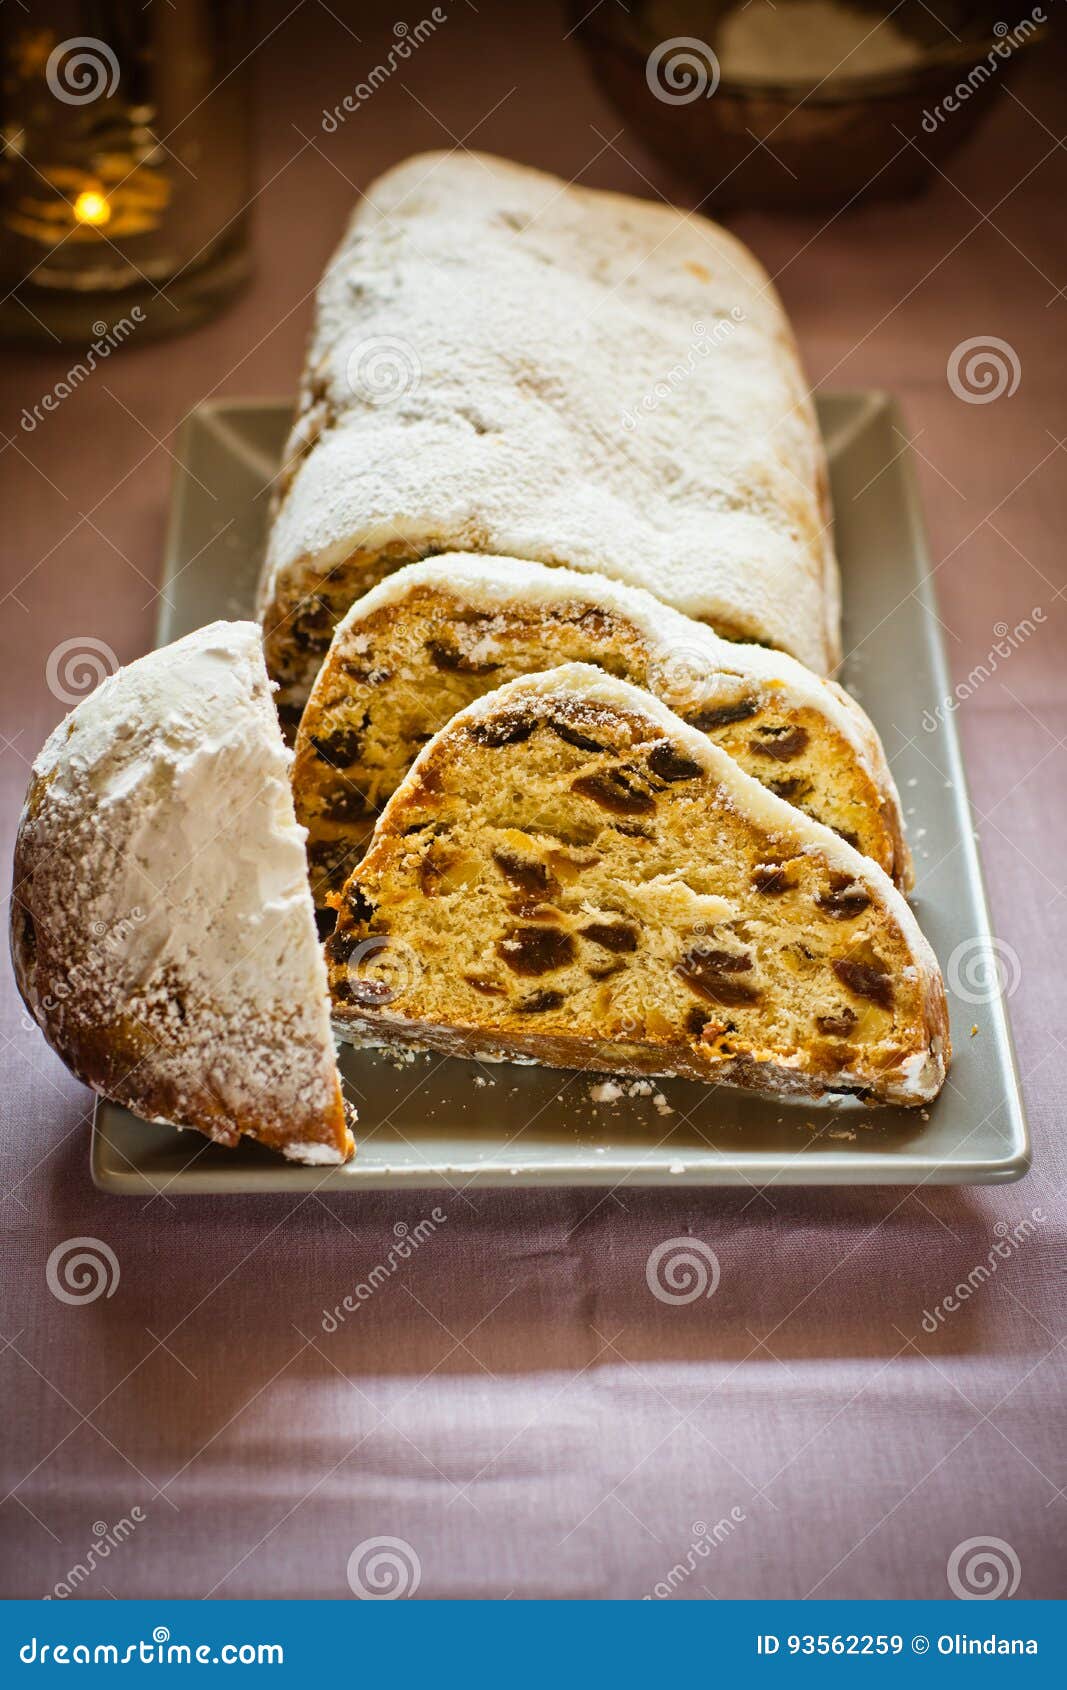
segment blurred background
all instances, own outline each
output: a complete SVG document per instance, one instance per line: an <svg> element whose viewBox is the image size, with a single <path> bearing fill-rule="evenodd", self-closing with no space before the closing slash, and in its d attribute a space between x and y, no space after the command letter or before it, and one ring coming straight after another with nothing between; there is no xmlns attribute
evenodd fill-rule
<svg viewBox="0 0 1067 1690"><path fill-rule="evenodd" d="M551 165L569 179L611 175L619 161L654 195L662 190L645 172L650 161L667 170L673 198L713 211L843 212L871 201L911 196L929 186L1006 96L1023 62L1048 43L1049 13L1039 4L1008 23L991 4L900 0L892 9L864 0L580 0L501 8L436 4L412 23L374 5L297 4L287 9L223 0L133 8L94 0L43 2L2 12L1 329L16 338L80 340L109 308L142 308L141 338L190 330L241 289L253 269L254 216L275 217L317 154L354 193L376 163L423 145L475 144ZM440 105L448 107L469 124L457 135ZM607 138L595 125L610 116L616 133ZM587 157L586 132L602 141Z"/></svg>

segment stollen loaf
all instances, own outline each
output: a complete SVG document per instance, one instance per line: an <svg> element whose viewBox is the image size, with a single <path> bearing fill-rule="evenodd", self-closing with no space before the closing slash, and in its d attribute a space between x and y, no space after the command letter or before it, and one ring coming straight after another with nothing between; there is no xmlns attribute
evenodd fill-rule
<svg viewBox="0 0 1067 1690"><path fill-rule="evenodd" d="M458 152L417 156L390 171L366 192L322 281L296 422L288 444L258 597L269 673L279 685L283 720L294 729L336 623L358 596L404 562L446 551L488 552L593 571L646 589L724 637L778 647L823 674L839 661L839 595L822 446L790 328L765 271L741 243L708 220L659 204L579 187L489 156Z"/></svg>

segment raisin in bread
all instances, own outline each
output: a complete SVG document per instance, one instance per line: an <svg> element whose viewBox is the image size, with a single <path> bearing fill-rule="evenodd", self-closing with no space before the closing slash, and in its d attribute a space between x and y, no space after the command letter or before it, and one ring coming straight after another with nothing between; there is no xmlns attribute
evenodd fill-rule
<svg viewBox="0 0 1067 1690"><path fill-rule="evenodd" d="M599 576L505 558L452 554L406 566L366 594L339 625L303 716L291 778L298 818L308 829L312 887L320 907L360 859L381 809L424 744L458 710L507 680L574 660L589 662L650 690L684 720L706 732L753 777L845 837L907 889L912 877L898 797L876 732L866 715L843 690L782 653L728 642L640 590Z"/></svg>
<svg viewBox="0 0 1067 1690"><path fill-rule="evenodd" d="M36 761L16 844L11 946L22 997L54 1049L77 1076L142 1117L197 1129L222 1144L234 1145L244 1133L302 1163L341 1163L352 1151L335 1060L324 966L305 874L304 836L295 819L288 781L289 755L282 744L255 623L216 623L121 669L84 700L54 731Z"/></svg>
<svg viewBox="0 0 1067 1690"><path fill-rule="evenodd" d="M569 665L509 683L463 711L427 745L384 811L367 854L340 896L338 928L327 944L335 1024L342 1037L631 1074L671 1074L802 1096L846 1093L913 1106L933 1098L943 1082L949 1049L945 996L938 966L906 903L882 870L827 829L770 793L708 739L648 694L586 665Z"/></svg>
<svg viewBox="0 0 1067 1690"><path fill-rule="evenodd" d="M466 150L411 158L368 188L320 285L297 420L288 447L259 598L269 667L294 726L337 620L357 597L405 561L448 550L498 552L602 573L638 585L726 636L783 648L820 673L832 669L839 656L839 606L823 448L788 322L765 271L736 238L702 217L626 196L566 185L555 177Z"/></svg>

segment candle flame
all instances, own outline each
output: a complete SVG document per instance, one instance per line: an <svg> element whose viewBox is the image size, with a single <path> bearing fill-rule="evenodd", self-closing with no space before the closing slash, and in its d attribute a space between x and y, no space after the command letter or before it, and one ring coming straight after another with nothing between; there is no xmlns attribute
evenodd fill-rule
<svg viewBox="0 0 1067 1690"><path fill-rule="evenodd" d="M105 196L96 190L84 190L78 194L73 207L75 218L79 223L95 227L101 227L109 221L111 214L110 206Z"/></svg>

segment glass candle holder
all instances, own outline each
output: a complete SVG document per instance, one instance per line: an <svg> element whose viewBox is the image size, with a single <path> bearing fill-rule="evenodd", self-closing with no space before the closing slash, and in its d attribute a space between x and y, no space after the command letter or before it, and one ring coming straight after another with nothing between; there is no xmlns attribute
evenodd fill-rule
<svg viewBox="0 0 1067 1690"><path fill-rule="evenodd" d="M123 318L137 325L138 336L177 333L203 320L236 292L249 275L250 115L245 59L248 9L242 0L183 0L179 7L71 2L0 10L0 284L0 333L26 338L84 341Z"/></svg>

